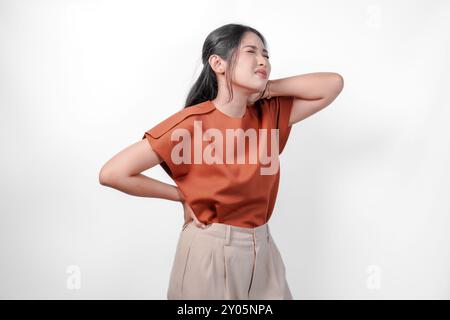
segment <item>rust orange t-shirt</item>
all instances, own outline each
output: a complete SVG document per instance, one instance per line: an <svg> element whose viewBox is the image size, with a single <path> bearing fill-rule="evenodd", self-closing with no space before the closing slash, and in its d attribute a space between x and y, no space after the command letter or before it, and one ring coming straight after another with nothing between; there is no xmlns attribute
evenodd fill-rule
<svg viewBox="0 0 450 320"><path fill-rule="evenodd" d="M279 157L285 146L292 127L288 125L294 96L277 96L269 99L264 99L261 108L262 116L258 117L256 105L248 105L244 117L238 118L229 116L217 109L212 101L208 100L183 109L170 116L146 132L142 138L147 139L153 149L163 160L160 164L165 171L174 181L185 197L186 202L190 205L199 221L208 224L216 222L242 227L253 228L268 222L273 211L277 195L280 176ZM256 144L249 141L253 138ZM278 143L274 145L274 138Z"/></svg>

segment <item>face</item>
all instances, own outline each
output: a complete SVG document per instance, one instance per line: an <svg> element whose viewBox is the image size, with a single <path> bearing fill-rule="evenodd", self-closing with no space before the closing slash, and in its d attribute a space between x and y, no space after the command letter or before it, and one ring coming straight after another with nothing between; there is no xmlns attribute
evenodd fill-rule
<svg viewBox="0 0 450 320"><path fill-rule="evenodd" d="M271 72L271 66L269 60L269 55L260 38L254 32L246 32L243 37L238 51L234 73L231 81L236 85L247 91L249 93L261 92L265 88ZM260 68L266 70L266 77L263 76L255 71Z"/></svg>

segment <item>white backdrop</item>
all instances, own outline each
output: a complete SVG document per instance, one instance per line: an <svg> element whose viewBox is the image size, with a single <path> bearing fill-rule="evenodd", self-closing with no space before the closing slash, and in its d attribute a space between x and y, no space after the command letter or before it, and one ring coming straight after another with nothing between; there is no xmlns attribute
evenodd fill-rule
<svg viewBox="0 0 450 320"><path fill-rule="evenodd" d="M208 33L226 23L244 23L256 28L267 38L272 66L271 79L318 71L339 72L346 82L340 96L326 109L294 125L281 161L281 179L277 203L269 225L286 264L288 281L295 299L450 299L450 151L449 60L450 1L208 1L34 1L4 0L0 2L0 59L1 149L0 299L165 299L171 265L184 215L180 202L131 196L97 183L100 167L118 151L141 139L144 132L183 107L184 100L201 67L201 46ZM158 165L143 174L174 184Z"/></svg>

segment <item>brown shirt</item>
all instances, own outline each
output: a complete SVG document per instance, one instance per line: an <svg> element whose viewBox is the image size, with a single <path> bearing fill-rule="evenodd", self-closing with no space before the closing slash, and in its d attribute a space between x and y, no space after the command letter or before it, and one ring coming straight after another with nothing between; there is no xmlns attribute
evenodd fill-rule
<svg viewBox="0 0 450 320"><path fill-rule="evenodd" d="M261 119L257 116L256 105L248 105L245 114L242 118L231 117L218 110L210 100L183 109L170 116L146 132L142 138L147 139L153 149L163 160L160 165L175 182L194 212L198 220L206 224L217 222L243 227L255 227L268 222L275 204L280 178L279 157L285 146L291 129L288 125L294 96L277 96L263 100ZM276 138L275 131L270 129L279 129L279 154L274 143ZM256 146L250 143L251 130L257 142ZM238 140L245 141L240 145Z"/></svg>

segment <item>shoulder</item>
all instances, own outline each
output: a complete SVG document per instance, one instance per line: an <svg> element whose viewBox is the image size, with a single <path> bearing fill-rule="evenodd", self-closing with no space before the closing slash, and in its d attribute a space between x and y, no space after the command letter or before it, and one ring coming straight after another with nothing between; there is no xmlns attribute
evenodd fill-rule
<svg viewBox="0 0 450 320"><path fill-rule="evenodd" d="M158 138L170 130L183 124L184 121L190 117L196 115L204 114L210 112L214 110L214 106L206 101L185 108L173 114L159 123L151 129L146 132L155 138Z"/></svg>
<svg viewBox="0 0 450 320"><path fill-rule="evenodd" d="M272 118L278 123L281 117L283 118L290 114L293 106L294 96L276 96L268 99L263 99L262 106L263 114Z"/></svg>

